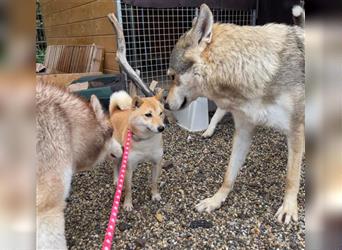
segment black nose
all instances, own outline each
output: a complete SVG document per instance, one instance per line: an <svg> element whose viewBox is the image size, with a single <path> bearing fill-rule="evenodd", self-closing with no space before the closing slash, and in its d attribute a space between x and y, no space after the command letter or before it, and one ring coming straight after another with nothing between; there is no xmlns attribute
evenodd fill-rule
<svg viewBox="0 0 342 250"><path fill-rule="evenodd" d="M165 109L170 110L170 106L169 103L165 103L164 106Z"/></svg>
<svg viewBox="0 0 342 250"><path fill-rule="evenodd" d="M158 129L159 132L163 132L165 128L164 126L159 126Z"/></svg>

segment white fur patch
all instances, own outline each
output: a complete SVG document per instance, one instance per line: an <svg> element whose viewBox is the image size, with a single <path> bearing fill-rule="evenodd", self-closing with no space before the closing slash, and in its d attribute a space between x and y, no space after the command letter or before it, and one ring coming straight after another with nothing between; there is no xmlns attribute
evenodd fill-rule
<svg viewBox="0 0 342 250"><path fill-rule="evenodd" d="M136 168L138 163L146 161L151 161L158 162L162 159L163 153L162 142L162 138L161 134L157 134L155 135L149 139L144 140L135 142L132 145L131 152L130 150L129 157L129 165L134 168Z"/></svg>
<svg viewBox="0 0 342 250"><path fill-rule="evenodd" d="M244 113L250 120L253 124L260 125L265 125L287 131L289 129L291 108L292 106L291 101L288 95L283 95L278 98L274 104L270 104L268 105L262 104L261 100L252 101L243 106L241 109Z"/></svg>
<svg viewBox="0 0 342 250"><path fill-rule="evenodd" d="M64 225L64 213L60 213L47 216L39 216L38 214L37 221L37 234L36 249L47 250L45 249L50 249L67 250L66 241L64 231L65 226Z"/></svg>
<svg viewBox="0 0 342 250"><path fill-rule="evenodd" d="M122 155L122 149L120 144L113 138L110 141L110 152L114 154L117 158L120 158Z"/></svg>
<svg viewBox="0 0 342 250"><path fill-rule="evenodd" d="M70 165L68 168L67 166L65 170L64 171L64 199L66 199L69 195L71 187L72 176L73 174L72 168Z"/></svg>
<svg viewBox="0 0 342 250"><path fill-rule="evenodd" d="M294 7L293 5L292 12L293 16L298 17L304 12L303 8L301 6L297 5L295 5Z"/></svg>

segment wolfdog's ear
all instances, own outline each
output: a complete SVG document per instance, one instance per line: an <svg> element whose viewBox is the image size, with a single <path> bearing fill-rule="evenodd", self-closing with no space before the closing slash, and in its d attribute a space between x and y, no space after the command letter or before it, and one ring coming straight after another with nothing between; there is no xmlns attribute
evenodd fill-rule
<svg viewBox="0 0 342 250"><path fill-rule="evenodd" d="M193 18L192 22L192 26L193 28L196 23L197 21L197 16Z"/></svg>
<svg viewBox="0 0 342 250"><path fill-rule="evenodd" d="M134 96L132 100L132 107L134 108L138 108L142 105L143 101L139 96Z"/></svg>
<svg viewBox="0 0 342 250"><path fill-rule="evenodd" d="M157 100L162 101L163 99L163 97L164 89L160 88L156 88L156 93L155 97Z"/></svg>
<svg viewBox="0 0 342 250"><path fill-rule="evenodd" d="M95 95L92 95L90 101L91 106L94 111L96 117L99 121L104 119L105 116L101 105L98 99Z"/></svg>
<svg viewBox="0 0 342 250"><path fill-rule="evenodd" d="M193 41L198 43L198 44L203 41L203 42L210 43L212 35L213 17L212 13L209 8L206 4L202 4L200 8L200 12L197 18L194 18L193 22L192 33L192 38L195 40Z"/></svg>

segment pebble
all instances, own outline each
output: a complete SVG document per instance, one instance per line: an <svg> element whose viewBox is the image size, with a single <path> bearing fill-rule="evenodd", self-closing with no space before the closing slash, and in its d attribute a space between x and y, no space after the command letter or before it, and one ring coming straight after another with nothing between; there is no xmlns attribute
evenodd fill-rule
<svg viewBox="0 0 342 250"><path fill-rule="evenodd" d="M165 162L165 164L163 165L163 169L167 171L174 167L173 163L170 161L169 161Z"/></svg>
<svg viewBox="0 0 342 250"><path fill-rule="evenodd" d="M164 217L162 213L159 211L158 210L155 216L158 222L162 223L164 221Z"/></svg>
<svg viewBox="0 0 342 250"><path fill-rule="evenodd" d="M136 246L139 247L143 248L144 246L145 248L146 242L144 239L137 239L134 241Z"/></svg>
<svg viewBox="0 0 342 250"><path fill-rule="evenodd" d="M213 227L213 223L211 221L203 220L195 220L190 223L189 227L193 229L198 228L209 228Z"/></svg>
<svg viewBox="0 0 342 250"><path fill-rule="evenodd" d="M132 225L128 224L123 222L124 223L120 223L118 226L118 228L121 232L122 231L128 230L132 228Z"/></svg>

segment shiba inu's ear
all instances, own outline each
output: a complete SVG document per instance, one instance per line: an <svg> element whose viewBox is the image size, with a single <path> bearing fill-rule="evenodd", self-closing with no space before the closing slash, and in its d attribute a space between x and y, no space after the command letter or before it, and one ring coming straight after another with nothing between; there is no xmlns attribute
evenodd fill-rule
<svg viewBox="0 0 342 250"><path fill-rule="evenodd" d="M138 108L142 105L143 101L139 96L134 96L132 100L132 107L134 108Z"/></svg>
<svg viewBox="0 0 342 250"><path fill-rule="evenodd" d="M162 101L163 99L163 97L164 89L160 88L156 88L156 93L155 97L157 100Z"/></svg>
<svg viewBox="0 0 342 250"><path fill-rule="evenodd" d="M193 40L199 44L200 44L201 42L210 43L212 35L212 29L214 21L213 22L213 17L212 13L209 8L206 4L202 4L200 8L200 12L198 17L194 18L193 23L192 32L192 36Z"/></svg>
<svg viewBox="0 0 342 250"><path fill-rule="evenodd" d="M96 117L99 121L104 119L105 116L101 105L98 99L95 95L92 95L90 101L91 106L94 111Z"/></svg>

